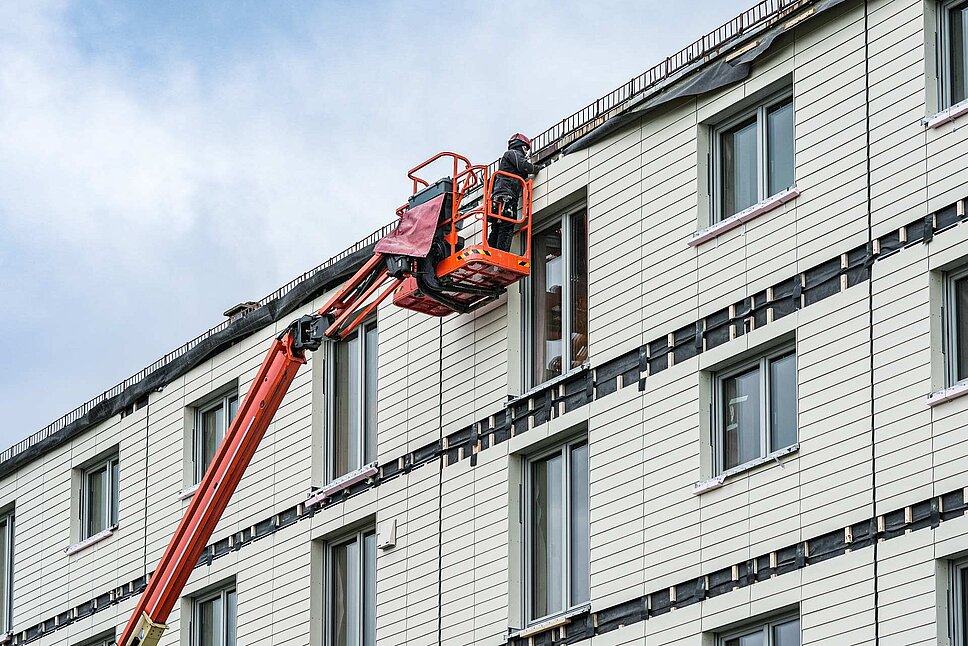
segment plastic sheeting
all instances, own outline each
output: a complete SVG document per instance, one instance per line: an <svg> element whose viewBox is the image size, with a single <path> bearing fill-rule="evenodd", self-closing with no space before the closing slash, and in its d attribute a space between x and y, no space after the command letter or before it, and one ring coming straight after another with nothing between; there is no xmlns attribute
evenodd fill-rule
<svg viewBox="0 0 968 646"><path fill-rule="evenodd" d="M430 250L435 232L438 226L442 206L447 194L442 194L405 212L402 216L396 228L376 244L375 252L391 255L402 255L421 258L426 257Z"/></svg>

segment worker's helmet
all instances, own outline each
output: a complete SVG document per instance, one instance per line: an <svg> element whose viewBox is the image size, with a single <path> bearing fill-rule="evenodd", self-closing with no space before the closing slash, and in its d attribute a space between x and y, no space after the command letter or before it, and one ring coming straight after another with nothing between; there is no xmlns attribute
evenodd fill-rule
<svg viewBox="0 0 968 646"><path fill-rule="evenodd" d="M516 147L526 148L530 150L532 144L530 138L521 133L513 134L508 141L508 148L512 149Z"/></svg>

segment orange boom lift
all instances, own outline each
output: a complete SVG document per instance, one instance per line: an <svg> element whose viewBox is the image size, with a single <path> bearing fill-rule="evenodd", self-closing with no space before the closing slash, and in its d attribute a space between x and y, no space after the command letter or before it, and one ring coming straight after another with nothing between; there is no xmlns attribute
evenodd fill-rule
<svg viewBox="0 0 968 646"><path fill-rule="evenodd" d="M317 351L325 340L342 340L375 311L379 304L392 294L395 305L434 316L468 313L498 298L508 286L530 273L531 235L531 181L479 165L456 153L442 152L409 171L413 195L396 211L400 220L396 232L404 239L417 220L423 220L424 239L431 230L429 252L410 255L404 252L380 252L381 245L392 249L391 235L379 243L373 257L315 313L299 318L274 340L262 365L135 608L118 642L119 646L156 646L165 630L167 620L301 365L307 362L306 351ZM522 183L521 214L505 213L490 200L494 179L502 174ZM496 219L515 223L513 252L492 248L487 243L488 224ZM420 177L433 163L442 161L451 163L451 175L432 184ZM468 239L481 240L467 246ZM435 218L427 228L427 218Z"/></svg>

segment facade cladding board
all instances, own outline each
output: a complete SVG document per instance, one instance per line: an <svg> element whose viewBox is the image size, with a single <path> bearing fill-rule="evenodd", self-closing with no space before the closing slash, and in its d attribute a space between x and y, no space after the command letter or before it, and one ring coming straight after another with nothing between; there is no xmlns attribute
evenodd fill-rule
<svg viewBox="0 0 968 646"><path fill-rule="evenodd" d="M395 524L395 545L377 551L374 618L376 644L522 644L508 633L527 627L527 590L536 583L528 559L529 458L578 438L588 438L590 608L589 633L554 632L558 642L590 644L719 644L746 628L798 616L802 644L936 643L947 638L953 613L947 562L968 552L968 519L932 507L933 528L891 533L892 523L921 518L922 504L968 487L967 396L929 407L926 396L945 387L945 273L968 262L968 225L933 226L931 238L870 263L870 280L839 274L844 255L898 232L921 241L912 224L968 198L967 130L958 121L929 129L922 121L939 111L934 49L942 4L931 0L848 0L781 34L743 82L657 108L540 171L533 195L537 221L583 205L588 221L588 360L596 380L592 401L526 424L528 431L459 450L411 470L399 460L463 429L500 426L506 401L525 390L525 290L514 285L506 298L471 315L435 319L385 304L378 310L377 462L401 473L306 515L301 505L311 489L327 484L327 353L318 351L299 373L211 541L217 557L196 568L162 644L192 644L194 601L229 588L237 591L237 643L329 644L334 619L332 546L375 528L379 544ZM152 570L188 504L196 407L235 383L244 397L272 338L293 318L323 306L323 293L279 323L260 329L150 394L147 406L97 424L0 479L0 512L14 514L13 643L84 644L123 625L135 602L125 588ZM794 200L694 247L692 234L717 223L710 196L723 168L710 152L716 127L786 91L793 96ZM781 347L796 351L797 443L786 453L717 481L717 376ZM808 270L832 262L843 285L816 301L804 294L803 307L735 329L721 343L710 343L710 320ZM76 471L114 451L120 460L119 518L114 533L68 555L64 549L80 541ZM675 333L674 361L652 351L646 383L603 368ZM794 554L787 549L821 537L842 536L849 526L857 546L821 560L819 542ZM680 357L679 333L699 321L706 320L706 347ZM862 541L872 520L884 542ZM275 528L257 540L225 539ZM551 643L551 632L538 632L534 644ZM698 579L707 598L693 603Z"/></svg>

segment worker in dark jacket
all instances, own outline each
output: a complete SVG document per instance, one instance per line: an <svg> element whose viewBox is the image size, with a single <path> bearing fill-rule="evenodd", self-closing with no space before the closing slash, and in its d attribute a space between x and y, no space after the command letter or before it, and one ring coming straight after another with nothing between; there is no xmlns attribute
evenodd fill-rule
<svg viewBox="0 0 968 646"><path fill-rule="evenodd" d="M502 175L497 175L494 181L492 193L492 211L508 218L518 218L517 212L523 189L523 182L536 173L538 169L528 159L532 141L527 136L518 133L509 138L507 151L500 160L499 170L518 177L521 181ZM515 227L514 223L490 217L488 221L488 242L489 246L506 251L510 249Z"/></svg>

